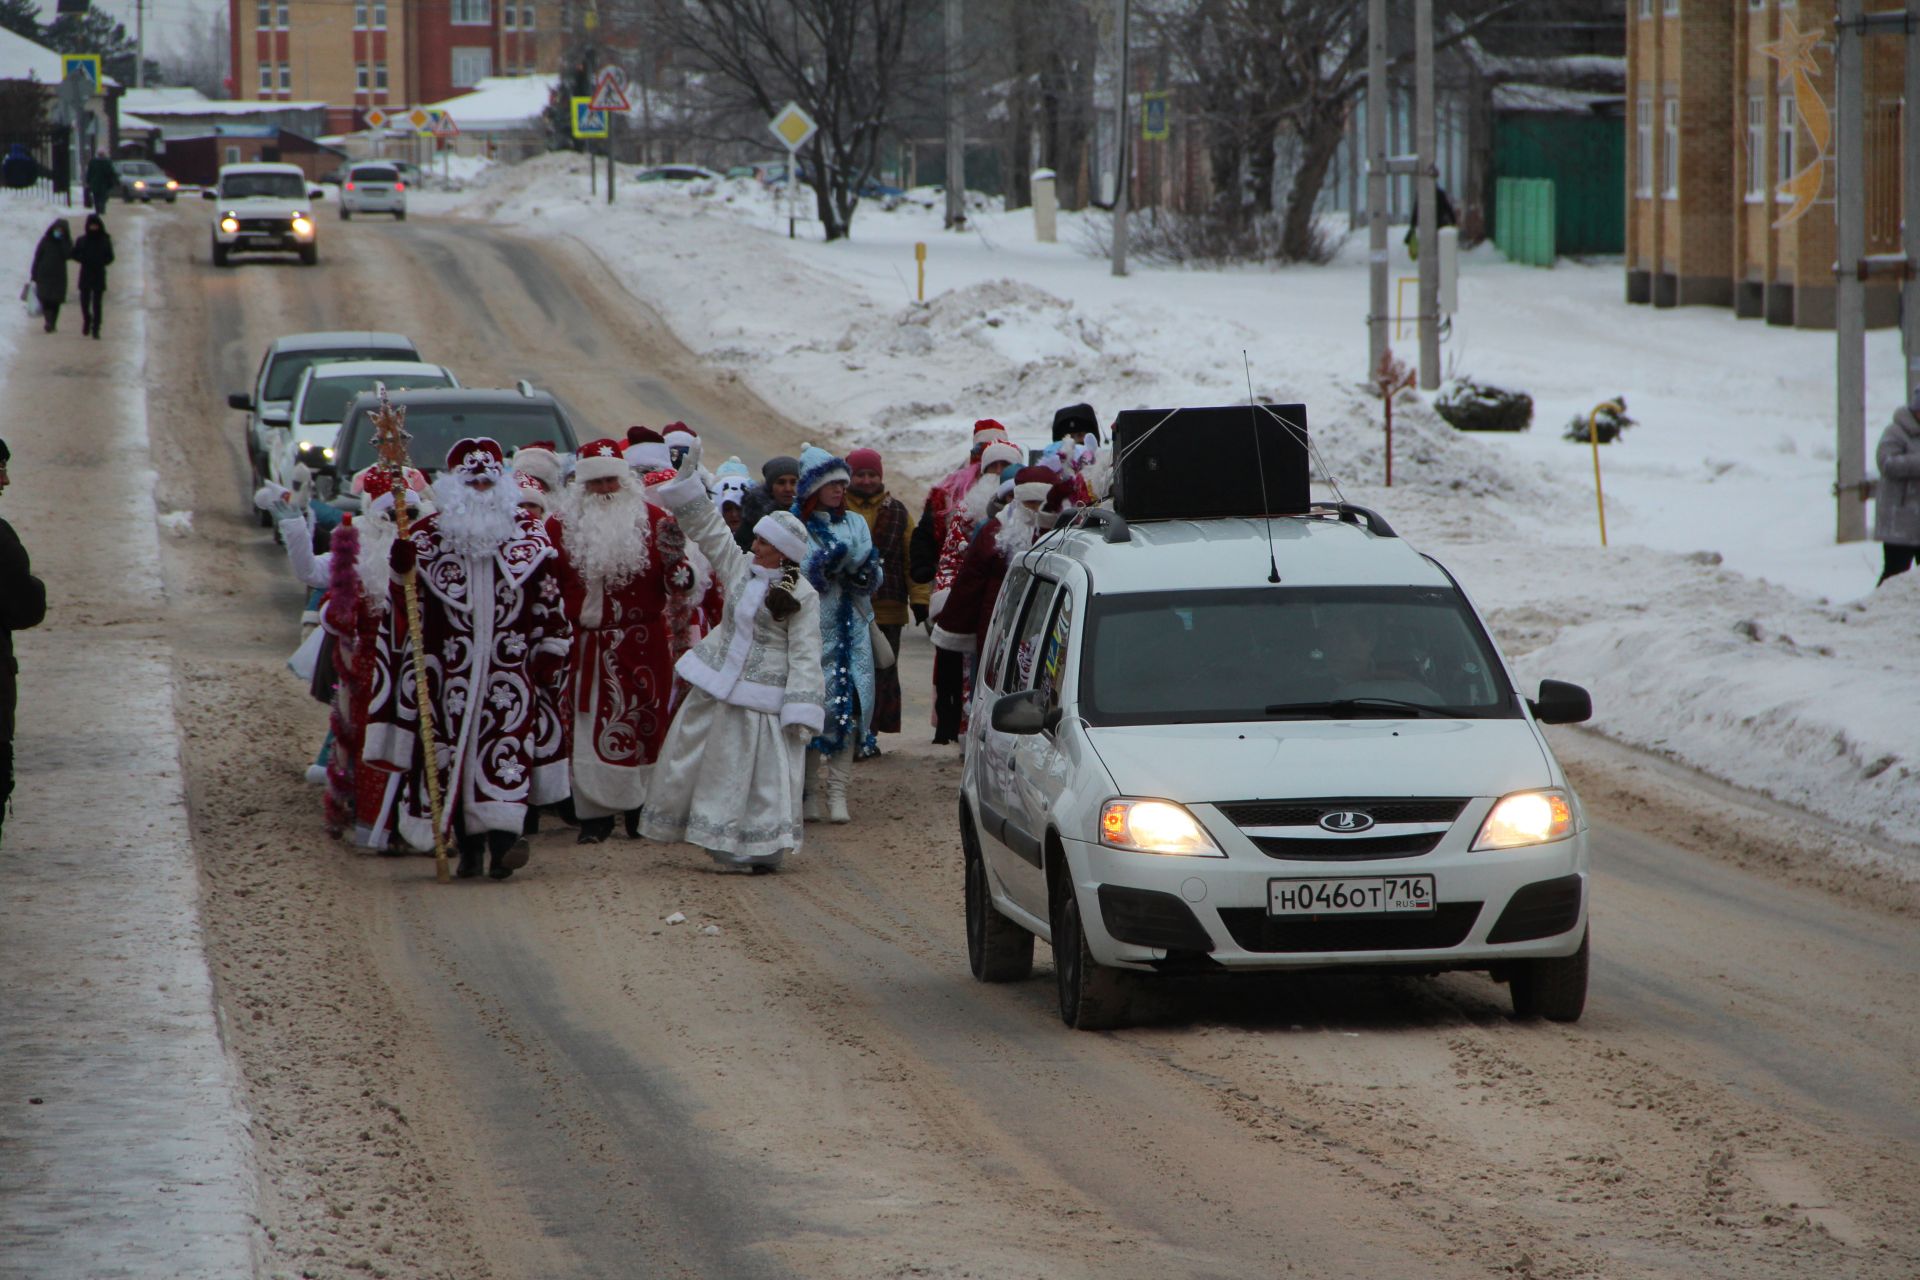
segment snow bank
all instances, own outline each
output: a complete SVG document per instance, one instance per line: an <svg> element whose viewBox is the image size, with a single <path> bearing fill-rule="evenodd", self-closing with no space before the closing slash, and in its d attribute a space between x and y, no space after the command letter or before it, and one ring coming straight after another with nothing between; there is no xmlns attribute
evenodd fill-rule
<svg viewBox="0 0 1920 1280"><path fill-rule="evenodd" d="M974 418L999 417L1023 444L1044 443L1054 408L1084 399L1107 420L1120 409L1240 401L1247 395L1307 403L1314 440L1334 484L1444 559L1493 616L1525 677L1573 679L1594 689L1599 731L1881 837L1920 844L1920 792L1912 785L1920 693L1892 667L1920 620L1915 584L1871 594L1878 548L1831 545L1832 337L1770 328L1706 308L1655 311L1624 305L1618 263L1514 268L1483 247L1462 265L1462 305L1446 349L1447 370L1530 392L1537 405L1532 432L1494 437L1456 433L1416 394L1395 403L1394 489L1385 489L1380 403L1365 388L1365 254L1351 242L1327 268L1197 270L1144 267L1122 281L1080 250L1076 215L1063 215L1059 244L1036 244L1029 215L976 212L967 234L943 233L938 207L861 208L851 240L823 247L810 223L793 242L771 197L754 183L622 185L614 209L590 197L582 158L552 156L480 176L463 207L468 214L581 237L696 350L837 446L872 445L885 451L896 490L911 493L955 464ZM1641 425L1603 452L1612 548L1597 547L1590 453L1558 438L1564 422L1622 393ZM1870 402L1882 409L1900 398L1897 334L1869 335ZM914 242L928 243L928 301L915 301ZM1396 239L1394 275L1411 275Z"/></svg>

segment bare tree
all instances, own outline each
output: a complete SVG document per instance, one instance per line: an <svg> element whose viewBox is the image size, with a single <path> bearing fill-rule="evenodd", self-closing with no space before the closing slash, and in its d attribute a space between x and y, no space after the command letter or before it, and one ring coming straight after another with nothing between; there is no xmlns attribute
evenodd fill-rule
<svg viewBox="0 0 1920 1280"><path fill-rule="evenodd" d="M228 15L225 6L188 17L181 25L174 41L158 61L164 83L193 87L212 100L230 97L227 85L229 55Z"/></svg>
<svg viewBox="0 0 1920 1280"><path fill-rule="evenodd" d="M928 0L679 0L659 7L651 18L658 37L674 47L687 73L689 90L730 140L765 142L764 124L788 101L796 102L815 120L819 131L801 153L828 241L847 236L863 184L875 173L882 142L908 97L937 85L938 11Z"/></svg>

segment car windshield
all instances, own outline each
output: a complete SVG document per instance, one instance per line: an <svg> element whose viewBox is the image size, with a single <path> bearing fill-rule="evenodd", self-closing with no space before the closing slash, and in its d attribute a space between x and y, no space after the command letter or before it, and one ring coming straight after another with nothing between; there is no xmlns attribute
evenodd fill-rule
<svg viewBox="0 0 1920 1280"><path fill-rule="evenodd" d="M362 167L353 169L349 175L352 180L358 182L390 183L399 180L399 174L394 168L381 166L383 167Z"/></svg>
<svg viewBox="0 0 1920 1280"><path fill-rule="evenodd" d="M573 434L553 405L535 401L526 404L484 403L408 404L404 427L409 437L408 450L416 465L428 470L439 471L451 447L463 438L492 438L510 455L518 448L543 439L554 442L559 452L570 453L578 446ZM347 456L340 463L340 475L351 475L376 460L371 427L364 409L356 415L350 431Z"/></svg>
<svg viewBox="0 0 1920 1280"><path fill-rule="evenodd" d="M122 175L147 176L159 172L156 166L145 162L121 162L117 169Z"/></svg>
<svg viewBox="0 0 1920 1280"><path fill-rule="evenodd" d="M389 391L450 386L452 382L443 371L423 369L419 372L340 376L311 379L299 409L299 421L303 424L339 425L354 397L361 392L376 390L376 384L384 384Z"/></svg>
<svg viewBox="0 0 1920 1280"><path fill-rule="evenodd" d="M227 174L221 181L220 192L224 198L239 199L260 197L300 201L306 199L306 182L300 175L280 173Z"/></svg>
<svg viewBox="0 0 1920 1280"><path fill-rule="evenodd" d="M416 358L416 354L411 348L360 347L354 348L300 350L283 352L274 359L267 373L263 401L289 401L297 389L300 376L309 368L319 365L354 360L403 360Z"/></svg>
<svg viewBox="0 0 1920 1280"><path fill-rule="evenodd" d="M1462 596L1451 587L1284 587L1241 590L1095 596L1085 636L1079 702L1087 722L1098 725L1421 716L1509 719L1519 713L1499 658Z"/></svg>

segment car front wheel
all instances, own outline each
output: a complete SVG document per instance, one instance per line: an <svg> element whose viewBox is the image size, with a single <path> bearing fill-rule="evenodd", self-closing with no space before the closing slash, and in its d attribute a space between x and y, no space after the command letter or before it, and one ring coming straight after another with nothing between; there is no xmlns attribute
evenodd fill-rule
<svg viewBox="0 0 1920 1280"><path fill-rule="evenodd" d="M1069 884L1061 887L1064 897L1056 911L1052 942L1054 953L1060 1017L1068 1026L1081 1030L1105 1030L1126 1026L1130 1020L1131 975L1097 964L1089 953L1077 897Z"/></svg>
<svg viewBox="0 0 1920 1280"><path fill-rule="evenodd" d="M1584 934L1578 950L1570 956L1520 961L1515 963L1510 978L1510 994L1515 1015L1522 1017L1540 1017L1559 1022L1572 1022L1579 1019L1584 1009L1589 979L1589 938Z"/></svg>
<svg viewBox="0 0 1920 1280"><path fill-rule="evenodd" d="M318 259L317 246L310 245L300 248L299 258L302 264L308 266L316 265Z"/></svg>
<svg viewBox="0 0 1920 1280"><path fill-rule="evenodd" d="M217 267L226 267L229 262L229 248L215 241L212 246L212 262Z"/></svg>
<svg viewBox="0 0 1920 1280"><path fill-rule="evenodd" d="M998 983L1026 980L1031 975L1035 937L1028 931L999 913L992 904L986 869L972 820L962 811L962 832L965 884L965 911L969 964L972 975L981 982Z"/></svg>

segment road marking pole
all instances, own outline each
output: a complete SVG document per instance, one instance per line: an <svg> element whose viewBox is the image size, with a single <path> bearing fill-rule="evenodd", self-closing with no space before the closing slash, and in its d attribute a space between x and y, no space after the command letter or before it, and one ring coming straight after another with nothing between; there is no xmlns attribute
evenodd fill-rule
<svg viewBox="0 0 1920 1280"><path fill-rule="evenodd" d="M927 245L923 242L916 242L914 248L917 267L917 300L922 304L925 300L925 265L927 257Z"/></svg>
<svg viewBox="0 0 1920 1280"><path fill-rule="evenodd" d="M1624 406L1617 400L1609 400L1596 405L1589 415L1589 441L1592 455L1601 546L1606 547L1608 542L1605 520L1600 458L1598 452L1597 429L1597 417L1600 412L1609 410L1617 414L1624 412Z"/></svg>

